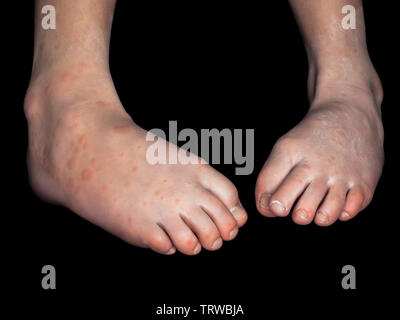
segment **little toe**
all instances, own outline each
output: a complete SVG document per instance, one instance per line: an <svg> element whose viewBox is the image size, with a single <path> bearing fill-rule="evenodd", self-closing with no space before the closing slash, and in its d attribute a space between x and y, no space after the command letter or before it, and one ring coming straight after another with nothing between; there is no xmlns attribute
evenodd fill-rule
<svg viewBox="0 0 400 320"><path fill-rule="evenodd" d="M345 204L344 209L339 218L342 221L346 221L351 219L357 215L360 210L364 200L364 195L361 187L357 186L349 190L348 194L347 195Z"/></svg>
<svg viewBox="0 0 400 320"><path fill-rule="evenodd" d="M188 225L179 216L173 219L168 219L160 225L168 234L173 243L175 248L176 248L181 252L188 255L193 255L198 254L201 250L201 245L199 241Z"/></svg>
<svg viewBox="0 0 400 320"><path fill-rule="evenodd" d="M176 250L165 231L159 226L157 224L149 226L142 228L146 230L146 236L144 237L146 246L158 253L165 254L169 255L175 253Z"/></svg>

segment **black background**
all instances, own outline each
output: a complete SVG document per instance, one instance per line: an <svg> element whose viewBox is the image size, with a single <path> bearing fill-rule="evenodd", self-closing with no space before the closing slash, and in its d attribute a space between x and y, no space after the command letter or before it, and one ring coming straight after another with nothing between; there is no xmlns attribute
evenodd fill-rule
<svg viewBox="0 0 400 320"><path fill-rule="evenodd" d="M146 129L159 128L168 130L168 120L178 120L178 128L255 128L255 169L251 176L235 176L233 166L215 166L236 184L243 204L249 213L249 221L240 231L238 237L216 252L203 251L198 256L188 257L178 253L172 256L164 256L129 245L78 217L67 209L42 202L32 192L28 183L25 161L27 130L22 108L24 94L29 83L33 41L33 4L26 1L19 9L15 6L9 26L18 16L19 22L8 29L7 45L2 51L11 55L3 62L9 81L4 93L5 109L12 112L11 133L5 136L6 153L11 155L4 174L10 173L3 215L12 220L4 224L7 252L11 256L3 262L12 270L4 274L16 291L16 301L33 302L36 309L43 314L56 306L58 312L77 312L77 305L85 305L90 312L128 311L128 319L150 319L154 317L155 307L164 303L189 306L204 304L242 304L249 319L265 318L273 308L285 314L294 310L303 314L312 314L318 305L331 313L387 294L396 287L397 268L394 259L398 253L395 218L398 214L397 184L392 183L396 170L396 121L398 71L397 67L398 17L390 2L365 1L368 44L371 57L384 85L385 99L382 107L386 138L385 144L386 158L384 172L371 205L354 220L324 228L315 225L297 226L290 218L270 219L261 216L255 209L254 188L257 175L276 140L301 120L308 108L306 93L307 63L302 41L287 1L270 1L268 5L230 2L224 3L192 1L170 3L121 1L117 4L112 33L110 62L113 78L122 102L138 124ZM57 272L57 289L46 291L41 288L41 267L47 264L55 265ZM357 289L345 291L341 287L341 268L348 264L355 265L357 272ZM378 303L366 304L362 308L370 308Z"/></svg>

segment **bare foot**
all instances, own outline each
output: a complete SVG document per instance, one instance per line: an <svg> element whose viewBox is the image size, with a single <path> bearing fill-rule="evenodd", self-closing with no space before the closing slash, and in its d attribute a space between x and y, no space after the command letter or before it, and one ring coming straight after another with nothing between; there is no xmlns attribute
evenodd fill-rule
<svg viewBox="0 0 400 320"><path fill-rule="evenodd" d="M307 224L313 221L320 226L328 226L335 222L338 218L343 221L351 219L369 204L381 174L383 163L383 131L377 102L369 95L355 88L344 95L338 91L335 100L320 101L317 105L314 105L306 116L296 127L279 139L259 175L256 187L256 198L258 210L264 215L271 217L288 215L294 205L292 219L299 224Z"/></svg>
<svg viewBox="0 0 400 320"><path fill-rule="evenodd" d="M239 201L237 190L229 180L208 165L197 165L193 164L151 165L146 161L146 150L149 144L145 139L146 132L135 124L122 107L108 73L95 70L85 63L75 63L67 68L39 75L32 81L25 100L25 113L28 121L29 133L28 165L32 187L37 194L46 199L66 206L84 218L136 246L148 247L160 253L171 254L177 250L190 255L199 253L202 247L212 251L220 248L224 240L232 240L247 219L247 215Z"/></svg>

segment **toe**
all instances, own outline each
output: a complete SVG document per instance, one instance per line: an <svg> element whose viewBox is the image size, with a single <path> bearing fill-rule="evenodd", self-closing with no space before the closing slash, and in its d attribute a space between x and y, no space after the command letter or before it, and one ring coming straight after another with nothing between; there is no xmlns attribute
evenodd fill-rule
<svg viewBox="0 0 400 320"><path fill-rule="evenodd" d="M168 236L165 232L160 226L156 225L151 225L153 226L148 226L147 228L143 228L146 230L145 243L149 248L159 253L164 254L172 254L176 251Z"/></svg>
<svg viewBox="0 0 400 320"><path fill-rule="evenodd" d="M295 168L291 171L281 184L278 189L271 197L269 203L269 207L271 211L275 214L279 216L285 216L289 214L291 208L298 197L302 194L304 190L310 182L311 176L308 166L300 166Z"/></svg>
<svg viewBox="0 0 400 320"><path fill-rule="evenodd" d="M364 195L362 191L362 187L356 186L349 190L348 194L347 195L345 204L343 212L341 214L339 219L342 221L346 221L351 219L357 215L357 214L360 210L364 200Z"/></svg>
<svg viewBox="0 0 400 320"><path fill-rule="evenodd" d="M212 169L214 172L210 175L203 179L203 187L207 189L210 192L223 204L230 214L236 221L237 225L240 227L246 223L247 219L247 214L240 202L237 190L233 183L231 181L221 174Z"/></svg>
<svg viewBox="0 0 400 320"><path fill-rule="evenodd" d="M177 216L178 217L171 218L159 225L168 233L168 234L173 243L174 247L178 249L181 252L188 255L193 255L198 254L201 250L201 245L195 235L186 223L182 219L181 217Z"/></svg>
<svg viewBox="0 0 400 320"><path fill-rule="evenodd" d="M344 186L334 185L330 187L327 195L322 204L318 210L315 219L315 224L322 226L328 226L334 223L338 219L340 215L343 211L346 195L346 189Z"/></svg>
<svg viewBox="0 0 400 320"><path fill-rule="evenodd" d="M217 227L209 216L200 208L196 208L185 214L181 214L182 218L197 236L201 243L203 247L209 250L217 250L222 246L223 242Z"/></svg>
<svg viewBox="0 0 400 320"><path fill-rule="evenodd" d="M298 224L305 225L311 223L314 218L316 210L317 210L325 196L328 190L327 184L322 180L316 180L311 182L297 203L293 212L292 218L294 222Z"/></svg>
<svg viewBox="0 0 400 320"><path fill-rule="evenodd" d="M202 196L201 206L202 210L210 217L217 227L221 236L225 240L231 240L235 237L238 232L239 225L230 210L215 196L211 193L207 192Z"/></svg>
<svg viewBox="0 0 400 320"><path fill-rule="evenodd" d="M281 144L277 143L274 147L269 157L261 171L257 179L255 192L256 202L257 208L260 213L265 216L271 217L275 216L274 212L270 210L269 205L272 193L274 193L290 171L293 165L290 160L290 157L284 154L283 147L282 149Z"/></svg>

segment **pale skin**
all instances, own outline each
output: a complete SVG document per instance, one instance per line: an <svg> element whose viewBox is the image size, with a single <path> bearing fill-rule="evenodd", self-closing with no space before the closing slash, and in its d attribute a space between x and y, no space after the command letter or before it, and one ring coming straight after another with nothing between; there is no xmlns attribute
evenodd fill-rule
<svg viewBox="0 0 400 320"><path fill-rule="evenodd" d="M354 217L370 203L383 166L383 131L380 108L383 97L383 93L379 79L370 60L367 50L361 0L331 0L327 1L291 0L291 5L303 35L309 63L308 95L310 102L309 112L298 125L282 137L277 142L258 177L256 185L256 199L258 210L264 215L270 217L283 217L292 212L292 219L299 224L308 224L313 221L320 226L329 226L338 219L345 221ZM356 29L344 30L341 25L342 9L346 5L353 5L356 9Z"/></svg>
<svg viewBox="0 0 400 320"><path fill-rule="evenodd" d="M52 1L57 10L57 30L46 31L40 28L40 9L47 2L37 0L34 60L31 82L27 92L24 107L29 129L28 167L32 186L35 192L45 199L66 206L81 216L133 245L149 248L163 254L173 254L176 250L189 255L198 254L202 248L209 250L219 249L225 241L235 238L239 229L247 221L247 214L240 202L236 188L229 180L208 165L149 165L144 156L150 142L145 141L146 131L137 126L124 109L115 90L108 67L109 40L115 0ZM305 189L293 212L293 221L303 225L314 220L318 225L331 225L336 219L346 220L353 217L369 203L379 178L383 162L383 131L380 119L380 105L382 98L380 83L366 52L362 16L358 17L358 29L345 33L326 26L326 20L341 17L342 1L330 1L331 6L318 5L319 1L292 1L291 3L304 35L310 66L309 87L310 111L303 121L277 143L258 177L256 188L256 200L259 211L266 216L287 216L296 200ZM345 1L358 7L362 8L359 1ZM321 217L323 212L327 219Z"/></svg>

